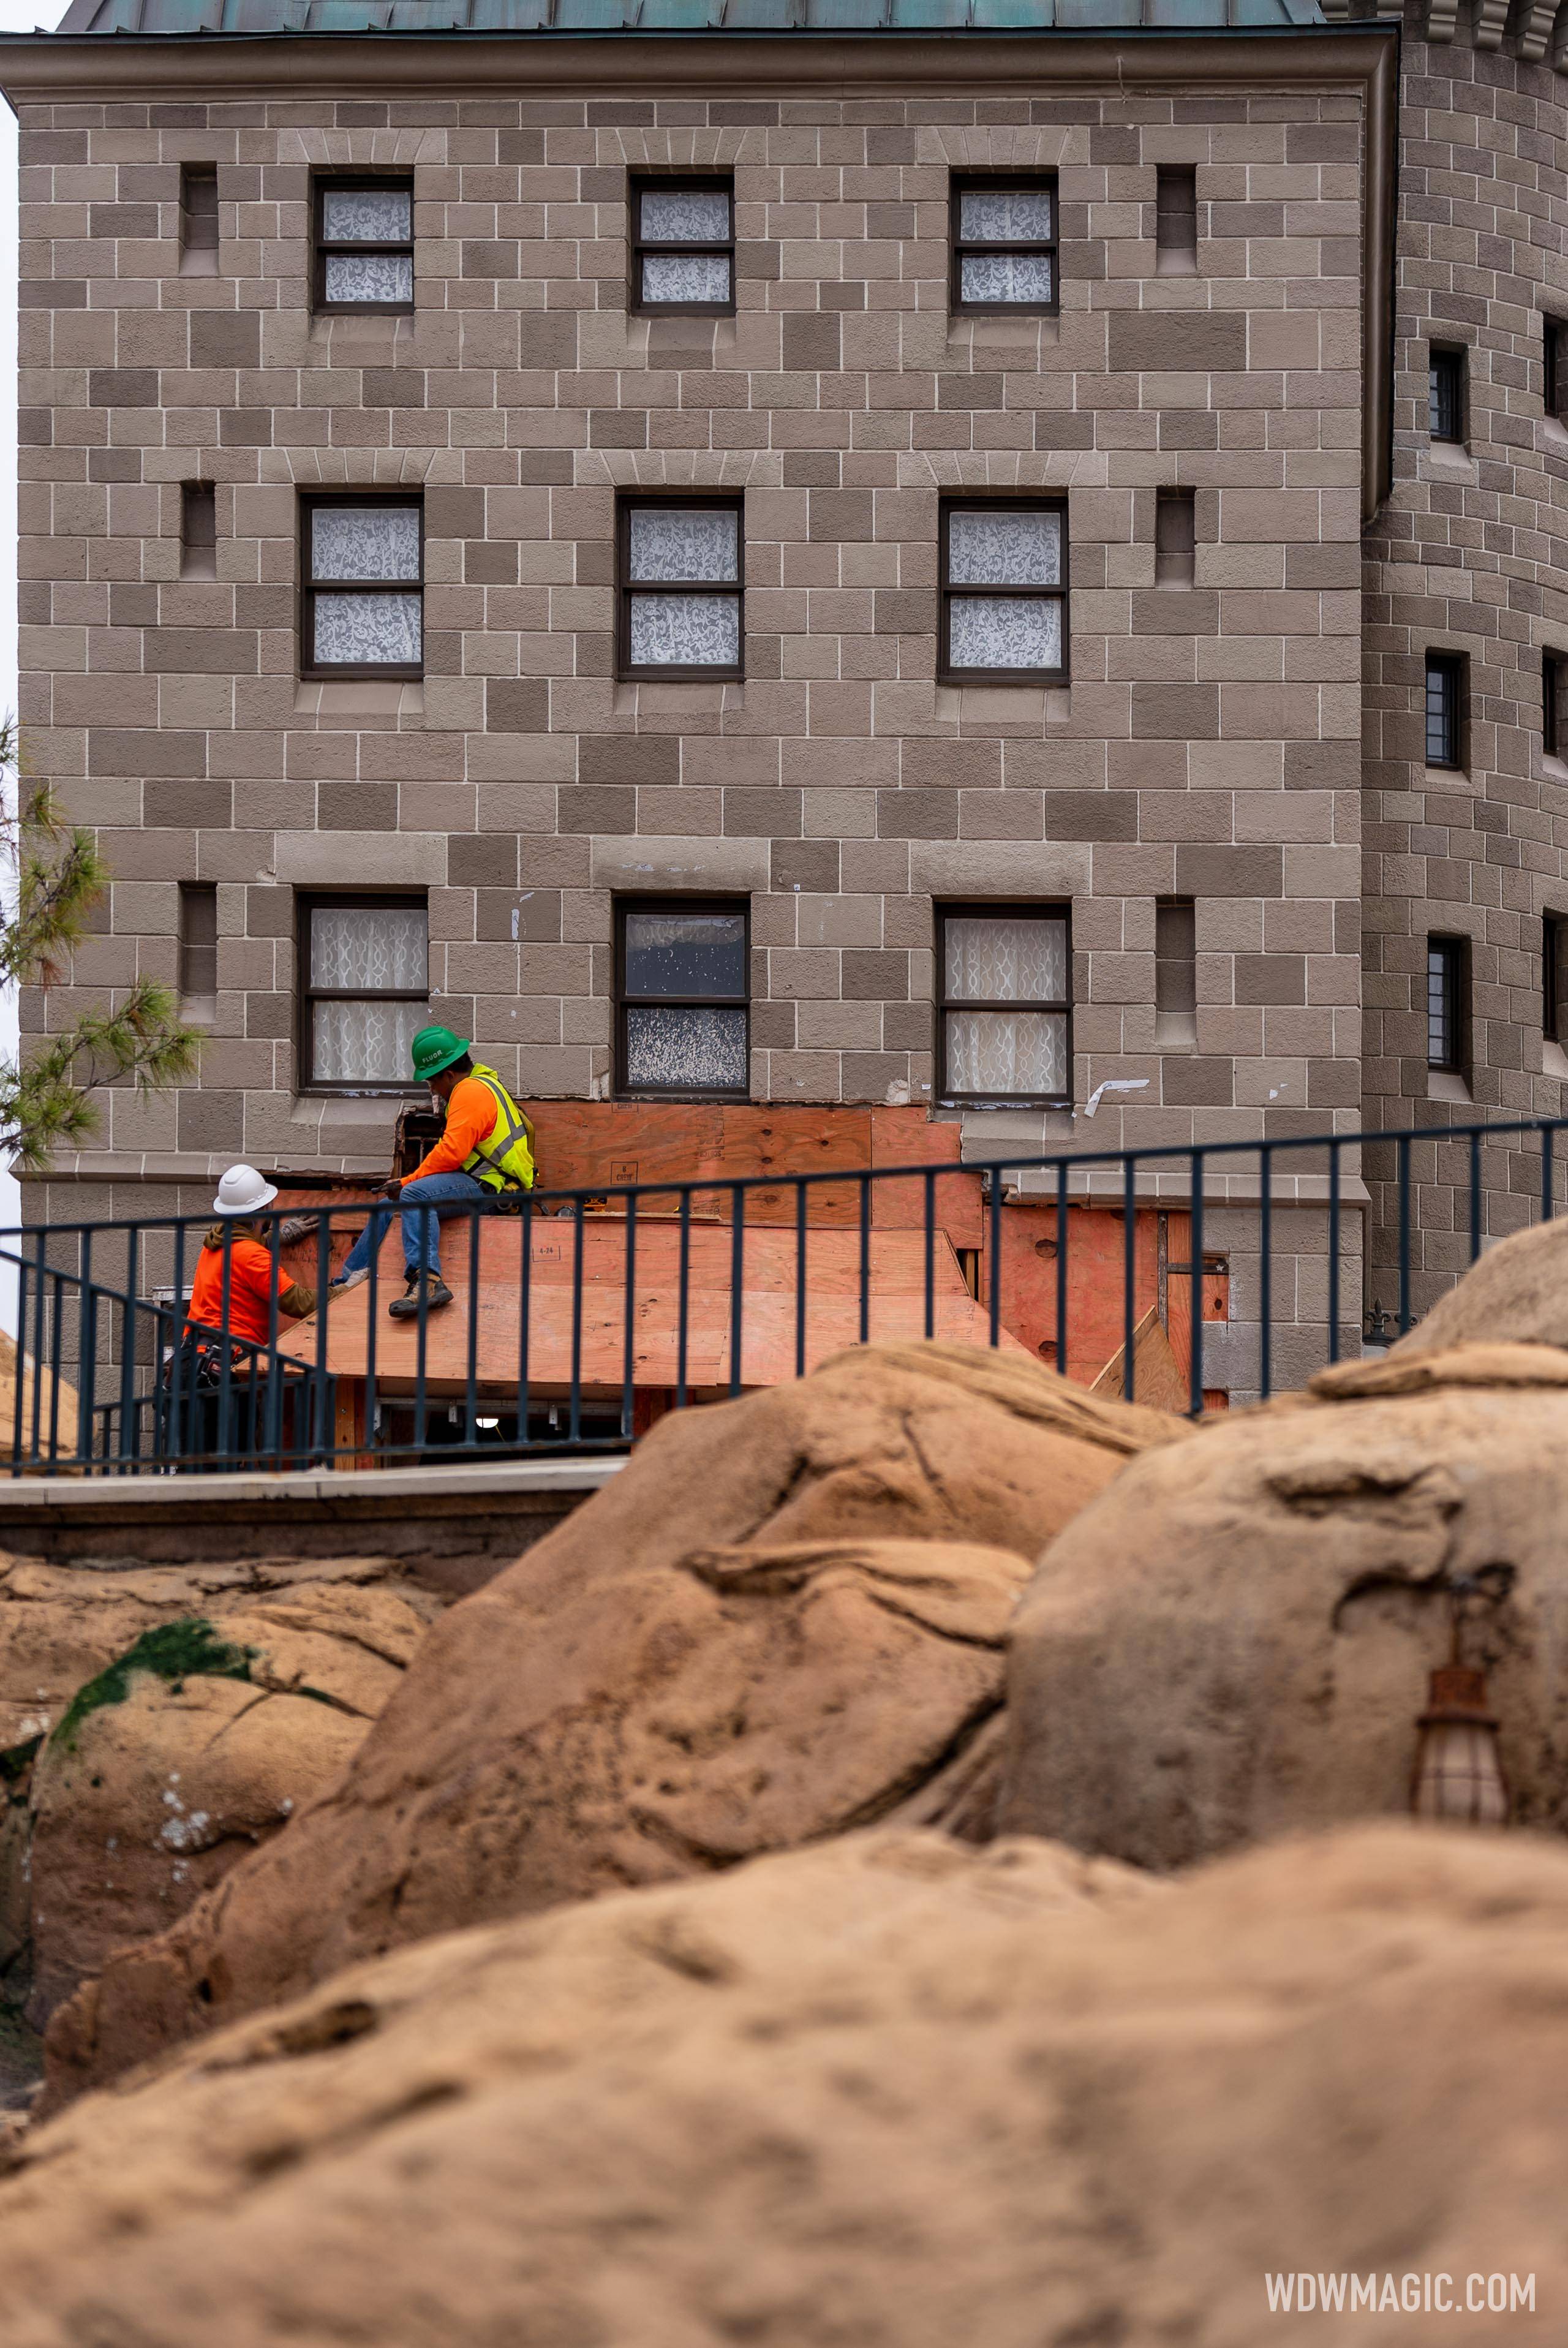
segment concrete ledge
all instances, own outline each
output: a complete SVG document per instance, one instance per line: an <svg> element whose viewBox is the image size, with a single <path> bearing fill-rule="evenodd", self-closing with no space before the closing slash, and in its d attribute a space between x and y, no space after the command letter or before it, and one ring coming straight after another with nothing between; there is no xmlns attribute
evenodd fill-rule
<svg viewBox="0 0 1568 2348"><path fill-rule="evenodd" d="M208 1475L181 1474L79 1478L25 1478L0 1484L0 1527L17 1510L26 1517L57 1508L75 1516L106 1506L115 1513L155 1508L178 1513L250 1503L277 1509L298 1503L340 1505L362 1515L416 1508L426 1513L431 1501L482 1507L519 1496L568 1494L588 1498L625 1465L624 1456L602 1457L370 1470L350 1474L322 1470L282 1474L240 1471Z"/></svg>

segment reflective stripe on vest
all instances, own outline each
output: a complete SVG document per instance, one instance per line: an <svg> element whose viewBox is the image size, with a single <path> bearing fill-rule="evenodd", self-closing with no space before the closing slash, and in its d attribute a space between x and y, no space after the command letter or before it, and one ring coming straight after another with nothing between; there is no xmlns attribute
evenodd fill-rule
<svg viewBox="0 0 1568 2348"><path fill-rule="evenodd" d="M471 1074L485 1086L497 1103L497 1119L489 1135L480 1141L464 1164L464 1172L477 1172L477 1178L490 1187L501 1188L512 1185L526 1189L533 1187L534 1169L527 1126L495 1072L476 1064Z"/></svg>

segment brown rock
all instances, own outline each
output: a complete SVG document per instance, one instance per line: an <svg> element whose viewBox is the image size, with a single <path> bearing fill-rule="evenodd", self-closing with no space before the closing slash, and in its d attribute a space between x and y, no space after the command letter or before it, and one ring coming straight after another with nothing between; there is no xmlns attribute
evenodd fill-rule
<svg viewBox="0 0 1568 2348"><path fill-rule="evenodd" d="M216 1604L208 1619L167 1624L83 1689L39 1754L32 1770L27 1808L31 1990L26 2016L36 2029L117 1947L162 1931L342 1771L399 1680L424 1631L422 1619L404 1599L382 1589L303 1584L276 1597Z"/></svg>
<svg viewBox="0 0 1568 2348"><path fill-rule="evenodd" d="M1568 2138L1559 2083L1568 2058L1568 1852L1536 1837L1475 1837L1396 1823L1248 1854L1170 1889L1027 1840L973 1851L937 1837L882 1831L747 1866L717 1881L635 1893L431 1941L351 1971L25 2136L0 2186L0 2333L9 2348L79 2348L88 2341L223 2348L432 2348L435 2343L784 2348L1043 2348L1043 2343L1190 2342L1214 2348L1321 2341L1323 2315L1269 2313L1267 2277L1353 2274L1378 2296L1411 2271L1455 2277L1461 2312L1380 2322L1377 2336L1488 2348L1504 2333L1495 2312L1461 2311L1469 2274L1533 2276L1537 2325L1568 2293L1560 2186Z"/></svg>
<svg viewBox="0 0 1568 2348"><path fill-rule="evenodd" d="M1026 1570L1022 1563L1139 1449L1187 1437L1184 1422L1087 1395L1021 1356L937 1344L855 1351L794 1385L664 1421L610 1486L514 1566L444 1617L342 1782L160 1942L120 1955L57 2022L50 2039L55 2096L110 2075L172 2040L287 1994L356 1959L457 1924L525 1912L632 1883L669 1880L894 1814L986 1828L1004 1627ZM965 1543L934 1554L919 1542Z"/></svg>
<svg viewBox="0 0 1568 2348"><path fill-rule="evenodd" d="M1568 1689L1559 1663L1568 1628L1568 1560L1560 1529L1568 1508L1568 1401L1563 1356L1540 1346L1488 1344L1346 1365L1319 1376L1305 1401L1208 1423L1194 1443L1140 1460L1050 1546L1017 1614L1009 1672L1002 1825L1010 1831L1048 1831L1081 1849L1164 1869L1283 1832L1404 1810L1430 1669L1448 1659L1453 1583L1479 1578L1466 1658L1485 1666L1521 1820L1555 1829L1568 1822Z"/></svg>

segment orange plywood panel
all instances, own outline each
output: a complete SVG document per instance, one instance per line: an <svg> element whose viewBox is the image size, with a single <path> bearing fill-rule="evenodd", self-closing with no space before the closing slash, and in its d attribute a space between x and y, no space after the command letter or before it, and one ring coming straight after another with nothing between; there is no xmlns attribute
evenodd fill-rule
<svg viewBox="0 0 1568 2348"><path fill-rule="evenodd" d="M524 1104L535 1125L539 1188L542 1190L700 1179L717 1170L721 1147L723 1113L717 1106L697 1104L552 1102Z"/></svg>
<svg viewBox="0 0 1568 2348"><path fill-rule="evenodd" d="M724 1108L721 1170L733 1179L766 1174L799 1175L860 1170L871 1166L871 1116L865 1110L787 1105L738 1105ZM807 1193L808 1223L846 1228L859 1221L859 1185L845 1181L813 1186ZM758 1188L745 1194L745 1220L758 1225L795 1225L798 1214L797 1192L783 1184L779 1189ZM733 1211L733 1193L720 1193L720 1212L727 1219Z"/></svg>
<svg viewBox="0 0 1568 2348"><path fill-rule="evenodd" d="M1092 1384L1124 1343L1124 1220L1119 1210L1073 1206L1067 1212L1068 1313L1068 1360L1058 1365L1056 1356L1058 1225L1055 1205L1027 1203L1005 1206L1001 1217L1001 1314L1003 1322L1035 1355L1080 1383ZM1134 1241L1134 1315L1137 1320L1159 1299L1159 1231L1156 1210L1136 1214ZM981 1291L989 1297L989 1231Z"/></svg>
<svg viewBox="0 0 1568 2348"><path fill-rule="evenodd" d="M980 1176L960 1168L961 1128L958 1123L931 1122L923 1107L878 1107L872 1111L873 1165L880 1169L906 1165L937 1166L955 1169L941 1175L934 1186L935 1219L955 1248L977 1249L982 1243L983 1203ZM926 1187L923 1180L878 1182L873 1190L873 1219L880 1228L920 1228L924 1220Z"/></svg>
<svg viewBox="0 0 1568 2348"><path fill-rule="evenodd" d="M1191 1403L1187 1365L1179 1363L1156 1306L1150 1305L1141 1317L1133 1336L1133 1397L1140 1405L1185 1414ZM1125 1342L1094 1382L1093 1392L1122 1399L1127 1394Z"/></svg>

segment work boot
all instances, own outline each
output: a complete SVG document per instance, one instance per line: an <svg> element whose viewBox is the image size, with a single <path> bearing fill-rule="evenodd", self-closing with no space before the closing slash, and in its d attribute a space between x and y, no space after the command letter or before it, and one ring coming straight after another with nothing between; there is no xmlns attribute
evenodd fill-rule
<svg viewBox="0 0 1568 2348"><path fill-rule="evenodd" d="M426 1311L433 1311L452 1303L452 1293L438 1272L409 1273L405 1294L388 1304L389 1316L401 1319L417 1319L420 1310L422 1297Z"/></svg>

